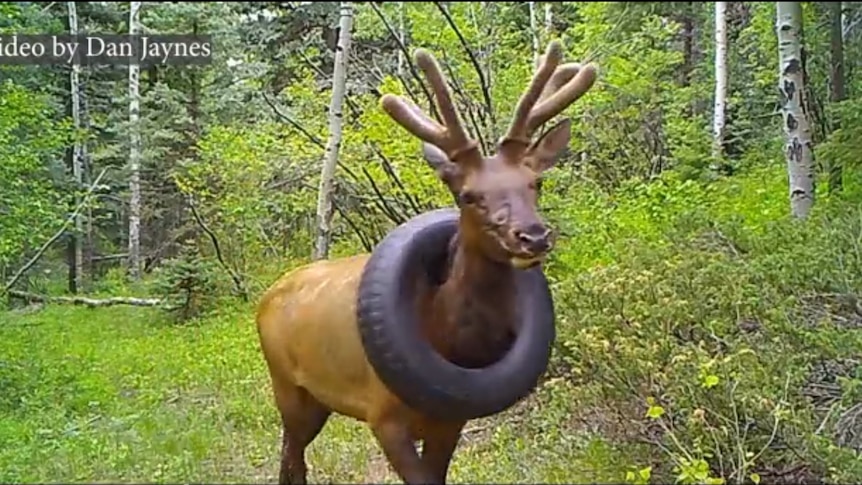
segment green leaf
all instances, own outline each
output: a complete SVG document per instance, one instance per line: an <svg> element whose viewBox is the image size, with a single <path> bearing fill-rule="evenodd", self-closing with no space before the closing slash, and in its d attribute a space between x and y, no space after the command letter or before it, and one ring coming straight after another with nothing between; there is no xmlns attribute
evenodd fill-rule
<svg viewBox="0 0 862 485"><path fill-rule="evenodd" d="M647 417L654 419L658 419L663 415L665 411L662 406L654 405L648 409L647 413Z"/></svg>
<svg viewBox="0 0 862 485"><path fill-rule="evenodd" d="M651 476L651 467L647 467L642 469L638 472L641 479L645 480L643 481L648 481Z"/></svg>
<svg viewBox="0 0 862 485"><path fill-rule="evenodd" d="M715 386L719 383L720 380L718 376L711 374L706 376L705 376L704 380L703 378L702 386L706 388L711 388Z"/></svg>

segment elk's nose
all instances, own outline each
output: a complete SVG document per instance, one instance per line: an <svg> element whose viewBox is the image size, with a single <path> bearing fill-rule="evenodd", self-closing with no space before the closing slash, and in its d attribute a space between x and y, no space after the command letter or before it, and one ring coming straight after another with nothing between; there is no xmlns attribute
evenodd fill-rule
<svg viewBox="0 0 862 485"><path fill-rule="evenodd" d="M549 250L551 245L551 240L550 236L551 232L547 227L539 223L535 223L525 227L514 230L514 235L522 246L525 249L533 253L540 253Z"/></svg>

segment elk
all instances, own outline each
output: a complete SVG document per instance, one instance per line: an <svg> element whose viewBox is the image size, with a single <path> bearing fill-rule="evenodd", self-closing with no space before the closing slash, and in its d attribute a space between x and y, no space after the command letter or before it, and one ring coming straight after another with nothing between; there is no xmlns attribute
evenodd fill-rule
<svg viewBox="0 0 862 485"><path fill-rule="evenodd" d="M436 59L425 49L415 51L415 59L433 90L443 125L433 120L407 99L386 93L381 99L382 109L399 125L423 142L423 156L458 201L457 229L447 244L447 259L441 282L418 285L413 303L425 343L448 362L481 373L510 350L516 329L517 274L537 268L555 245L554 235L538 213L536 183L570 141L571 121L565 118L533 141L534 131L589 91L597 75L593 64L561 63L561 44L556 40L550 44L524 93L519 98L509 129L496 145L496 153L485 157L478 144L464 129ZM282 420L283 432L279 483L306 483L305 448L316 438L332 412L366 422L394 471L408 484L445 483L451 459L468 418L454 412L449 420L444 411L431 414L413 406L384 382L369 358L357 317L362 276L371 257L370 253L332 260L317 261L287 272L268 289L259 303L256 318L261 348L270 375L275 401ZM416 450L416 442L422 441L422 455Z"/></svg>

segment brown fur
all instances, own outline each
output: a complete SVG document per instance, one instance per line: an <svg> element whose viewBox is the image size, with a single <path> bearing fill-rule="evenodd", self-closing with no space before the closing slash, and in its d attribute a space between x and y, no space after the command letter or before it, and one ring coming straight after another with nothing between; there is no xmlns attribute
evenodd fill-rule
<svg viewBox="0 0 862 485"><path fill-rule="evenodd" d="M319 261L290 272L273 284L259 303L257 321L262 351L270 373L277 406L282 418L284 435L279 483L306 483L305 449L321 430L332 411L367 423L393 468L406 483L445 483L448 468L465 421L447 422L427 418L406 405L383 384L365 355L356 320L356 300L361 274L369 254L328 261ZM404 127L426 140L425 158L460 201L461 217L445 282L439 286L426 282L417 299L423 333L435 349L452 362L467 367L482 367L500 359L514 340L514 270L538 263L554 243L537 212L535 183L541 172L552 166L557 155L568 143L570 124L564 120L533 144L527 139L534 118L517 117L509 134L502 140L497 156L482 158L474 142L457 134L457 120L448 114L449 139L440 131L429 134L418 112L391 97L384 100L384 109ZM571 65L560 66L548 86L534 83L529 90L542 92L542 100L573 88L564 82L573 77ZM445 108L448 98L433 60L417 56L437 93L438 103ZM568 92L538 116L557 113L578 97ZM588 68L579 82L593 83ZM422 455L416 452L415 441L423 441Z"/></svg>

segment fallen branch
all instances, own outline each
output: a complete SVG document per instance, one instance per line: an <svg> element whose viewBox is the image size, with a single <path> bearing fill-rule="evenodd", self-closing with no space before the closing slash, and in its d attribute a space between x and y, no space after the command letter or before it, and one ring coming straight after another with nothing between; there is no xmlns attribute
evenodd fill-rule
<svg viewBox="0 0 862 485"><path fill-rule="evenodd" d="M84 297L50 296L15 290L11 290L7 293L12 296L28 300L49 303L64 303L76 305L83 305L92 308L119 305L143 306L148 307L157 306L161 304L161 300L152 298L118 297L113 297L102 299L96 299Z"/></svg>
<svg viewBox="0 0 862 485"><path fill-rule="evenodd" d="M99 262L112 261L120 259L124 259L128 257L128 253L121 253L117 254L98 256L93 256L90 260L94 263Z"/></svg>
<svg viewBox="0 0 862 485"><path fill-rule="evenodd" d="M0 295L8 292L12 287L42 256L48 248L62 236L70 225L89 202L90 197L106 172L108 168L104 168L88 189L81 201L69 217L65 221L61 227L49 240L45 242L31 259L14 274L4 287Z"/></svg>

